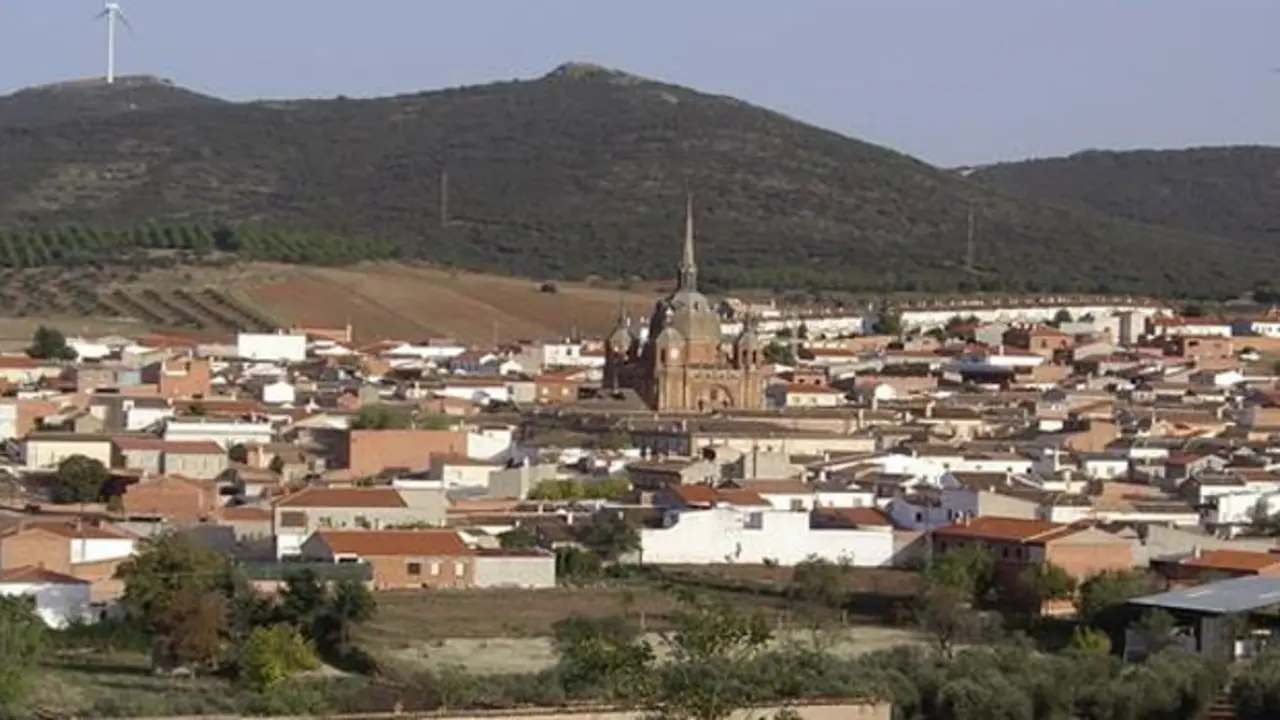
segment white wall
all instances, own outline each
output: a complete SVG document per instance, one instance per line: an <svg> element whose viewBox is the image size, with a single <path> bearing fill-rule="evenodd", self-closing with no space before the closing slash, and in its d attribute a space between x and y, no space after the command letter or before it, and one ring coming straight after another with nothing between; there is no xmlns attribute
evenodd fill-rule
<svg viewBox="0 0 1280 720"><path fill-rule="evenodd" d="M274 432L270 423L197 421L170 421L166 423L163 438L167 441L213 441L225 449L237 444L267 444L274 439Z"/></svg>
<svg viewBox="0 0 1280 720"><path fill-rule="evenodd" d="M265 333L238 333L235 354L241 358L272 361L299 362L306 359L307 338L305 334Z"/></svg>
<svg viewBox="0 0 1280 720"><path fill-rule="evenodd" d="M262 402L268 404L291 405L295 402L296 396L296 392L293 385L284 381L278 381L263 385L261 392L261 398Z"/></svg>
<svg viewBox="0 0 1280 720"><path fill-rule="evenodd" d="M71 547L71 563L88 563L127 558L133 554L135 547L135 540L131 538L114 539L94 538L82 539L74 538L69 540Z"/></svg>
<svg viewBox="0 0 1280 720"><path fill-rule="evenodd" d="M90 600L91 585L87 583L0 583L0 596L34 596L37 613L48 627L58 629L64 628L74 621L92 621L96 618L91 611Z"/></svg>
<svg viewBox="0 0 1280 720"><path fill-rule="evenodd" d="M514 443L514 432L512 428L483 428L469 431L467 437L466 454L470 459L504 461L510 457L513 451Z"/></svg>
<svg viewBox="0 0 1280 720"><path fill-rule="evenodd" d="M893 534L890 529L844 530L811 530L809 513L768 510L750 510L733 507L718 507L710 510L674 511L668 516L668 526L658 529L641 529L642 560L647 563L668 564L716 564L727 563L760 564L768 560L784 565L796 565L812 555L835 562L845 558L855 566L871 567L891 564L893 553Z"/></svg>

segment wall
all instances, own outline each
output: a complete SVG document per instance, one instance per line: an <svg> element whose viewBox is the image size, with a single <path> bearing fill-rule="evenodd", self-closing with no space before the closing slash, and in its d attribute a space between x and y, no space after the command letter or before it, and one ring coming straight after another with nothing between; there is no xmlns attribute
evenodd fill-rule
<svg viewBox="0 0 1280 720"><path fill-rule="evenodd" d="M70 557L71 563L92 563L126 558L133 554L136 540L130 538L114 539L95 538L83 539L73 539L66 540L70 546Z"/></svg>
<svg viewBox="0 0 1280 720"><path fill-rule="evenodd" d="M890 564L894 550L894 535L888 528L859 530L809 529L810 515L804 512L752 511L730 507L719 507L713 509L673 513L674 522L661 529L641 529L642 559L645 563L668 564L706 564L729 563L761 564L768 560L784 565L794 565L813 555L833 561L846 557L856 566L878 566Z"/></svg>
<svg viewBox="0 0 1280 720"><path fill-rule="evenodd" d="M29 469L54 468L63 460L74 455L81 455L98 460L109 467L111 462L111 443L104 438L103 440L78 441L30 440L25 445L25 466Z"/></svg>
<svg viewBox="0 0 1280 720"><path fill-rule="evenodd" d="M389 468L403 468L418 470L428 468L432 454L460 455L465 453L467 445L466 432L451 430L350 430L345 452L338 458L339 466L349 468L355 475L373 475Z"/></svg>
<svg viewBox="0 0 1280 720"><path fill-rule="evenodd" d="M171 420L166 422L163 438L167 441L213 441L225 449L237 444L266 444L271 442L275 434L269 423L205 421L197 420L176 421Z"/></svg>
<svg viewBox="0 0 1280 720"><path fill-rule="evenodd" d="M291 362L300 362L306 358L306 338L305 334L241 333L237 335L236 354L241 358L265 360L279 360Z"/></svg>
<svg viewBox="0 0 1280 720"><path fill-rule="evenodd" d="M164 452L163 472L167 474L174 474L196 479L214 479L228 468L228 458L225 454L193 453L180 453Z"/></svg>
<svg viewBox="0 0 1280 720"><path fill-rule="evenodd" d="M513 555L482 555L474 558L474 586L480 588L556 588L556 579L555 556L550 554L533 556Z"/></svg>

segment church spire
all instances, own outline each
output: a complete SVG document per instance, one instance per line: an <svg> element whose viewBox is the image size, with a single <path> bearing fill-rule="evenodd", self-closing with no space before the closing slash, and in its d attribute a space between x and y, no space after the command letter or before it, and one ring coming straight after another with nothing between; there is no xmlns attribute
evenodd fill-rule
<svg viewBox="0 0 1280 720"><path fill-rule="evenodd" d="M686 202L685 235L681 262L679 267L678 288L685 291L697 291L697 268L694 255L694 224L692 194L688 194Z"/></svg>

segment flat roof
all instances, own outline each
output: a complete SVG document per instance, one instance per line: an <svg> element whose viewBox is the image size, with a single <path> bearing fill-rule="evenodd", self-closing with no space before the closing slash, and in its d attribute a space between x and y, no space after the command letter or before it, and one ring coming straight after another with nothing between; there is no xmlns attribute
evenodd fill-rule
<svg viewBox="0 0 1280 720"><path fill-rule="evenodd" d="M1246 612L1280 604L1280 578L1263 576L1244 576L1181 589L1129 600L1131 604L1150 607L1184 610L1209 614L1229 614Z"/></svg>

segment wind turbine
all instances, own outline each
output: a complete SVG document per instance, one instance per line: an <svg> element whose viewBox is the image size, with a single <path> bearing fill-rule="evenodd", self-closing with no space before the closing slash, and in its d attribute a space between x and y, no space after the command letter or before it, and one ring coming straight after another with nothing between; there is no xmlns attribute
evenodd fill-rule
<svg viewBox="0 0 1280 720"><path fill-rule="evenodd" d="M113 84L115 79L115 24L118 20L127 29L132 30L132 27L123 12L118 2L110 1L104 3L104 9L93 19L97 20L106 19L108 35L108 47L106 80L107 84Z"/></svg>

